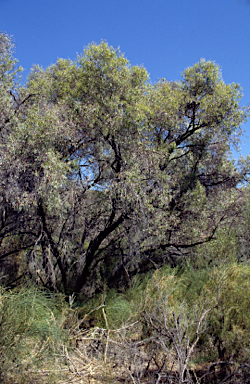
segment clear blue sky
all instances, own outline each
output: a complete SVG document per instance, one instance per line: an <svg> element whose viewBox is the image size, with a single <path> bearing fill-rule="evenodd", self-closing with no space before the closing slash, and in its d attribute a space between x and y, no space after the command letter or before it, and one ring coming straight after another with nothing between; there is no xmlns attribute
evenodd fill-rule
<svg viewBox="0 0 250 384"><path fill-rule="evenodd" d="M184 69L199 61L202 56L207 60L213 60L221 66L223 78L226 83L236 82L242 86L244 95L242 102L243 106L250 103L250 0L95 0L0 0L0 30L13 35L17 46L15 56L19 59L19 63L26 69L25 77L34 63L46 67L55 62L58 57L75 59L90 42L98 43L103 39L113 46L121 49L132 64L143 64L150 74L152 82L156 82L158 78L164 77L170 80L179 80ZM246 138L246 144L242 146L242 155L250 155L250 138ZM250 120L244 127L246 134L250 136Z"/></svg>

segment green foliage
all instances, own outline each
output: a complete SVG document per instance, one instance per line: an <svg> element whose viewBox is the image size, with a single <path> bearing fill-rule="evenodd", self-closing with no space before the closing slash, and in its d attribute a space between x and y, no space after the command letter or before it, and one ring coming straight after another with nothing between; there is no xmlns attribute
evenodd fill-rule
<svg viewBox="0 0 250 384"><path fill-rule="evenodd" d="M88 300L83 300L79 303L79 307L78 311L80 320L87 328L90 324L101 327L106 328L107 325L103 314L104 309L109 328L114 330L127 325L139 319L143 304L144 298L145 290L150 279L151 273L143 276L138 275L134 277L130 288L124 289L122 293L114 289L108 289L106 288L102 294L97 294L92 298Z"/></svg>
<svg viewBox="0 0 250 384"><path fill-rule="evenodd" d="M208 332L211 336L218 350L219 358L235 358L239 361L249 358L249 341L247 336L250 330L250 319L248 311L250 303L250 290L249 283L250 271L248 266L233 264L224 269L215 270L211 275L210 281L207 285L206 292L212 294L217 302L216 308L211 313L208 323L209 327Z"/></svg>
<svg viewBox="0 0 250 384"><path fill-rule="evenodd" d="M189 267L180 275L174 271L166 270L161 270L156 272L150 282L146 290L144 311L151 316L155 316L160 320L166 311L170 314L174 312L176 316L180 316L181 322L191 341L196 337L196 330L197 322L202 311L209 310L204 323L203 330L200 336L200 346L203 354L207 354L208 360L217 353L218 359L235 359L239 362L249 357L249 341L248 336L250 329L250 318L248 309L250 304L250 288L249 284L250 270L249 266L233 263L226 265L222 265L208 269L195 270ZM167 317L171 327L174 319L170 317Z"/></svg>
<svg viewBox="0 0 250 384"><path fill-rule="evenodd" d="M79 308L81 326L90 327L96 325L113 331L136 321L136 332L152 350L150 360L175 356L181 383L186 376L191 383L189 368L191 356L209 361L235 359L240 363L249 358L248 336L250 329L248 310L250 305L249 276L249 244L250 212L248 187L239 184L249 181L250 158L240 158L238 165L230 159L231 146L238 148L242 125L250 111L240 106L242 91L238 84L225 84L218 64L203 59L185 70L181 81L170 82L163 79L155 84L150 83L147 71L142 66L132 66L122 53L105 42L89 45L75 61L61 59L46 69L37 66L32 69L26 85L20 86L18 75L21 70L13 56L13 43L9 36L0 32L0 247L1 277L16 283L32 274L32 280L55 292L63 290L66 294L75 292L84 299ZM2 289L0 308L0 359L2 380L7 380L7 372L14 375L52 358L67 338L63 327L76 319L67 317L68 310L60 296L26 286L10 291ZM11 271L11 277L3 277Z"/></svg>
<svg viewBox="0 0 250 384"><path fill-rule="evenodd" d="M1 54L3 78L3 100L4 112L1 129L0 182L2 236L7 238L22 233L23 248L27 249L27 265L32 265L32 277L48 288L69 293L82 291L87 296L91 296L106 283L117 286L140 271L147 272L155 265L159 267L167 260L176 266L184 251L213 239L220 228L232 220L239 193L235 187L245 178L249 168L248 162L241 162L238 168L229 158L231 145L237 145L241 132L241 125L247 117L247 111L240 106L241 90L237 84L226 84L222 79L219 66L213 62L202 60L184 71L182 81L172 82L162 80L155 84L150 83L147 71L142 66L132 66L120 51L103 42L89 45L75 61L61 59L46 69L37 66L32 69L26 85L22 87L15 83L15 61L12 56L10 37L1 34ZM4 258L18 250L2 247L0 256ZM42 258L35 252L41 250ZM6 212L11 212L7 221Z"/></svg>
<svg viewBox="0 0 250 384"><path fill-rule="evenodd" d="M59 352L67 339L67 333L63 328L63 323L62 319L65 311L62 298L53 296L49 292L44 292L32 287L26 287L12 291L2 289L0 297L0 348L1 368L0 372L2 381L16 375L24 376L25 370L42 366L45 362L49 362L55 360L55 354Z"/></svg>
<svg viewBox="0 0 250 384"><path fill-rule="evenodd" d="M192 251L188 259L191 266L200 270L204 268L205 269L215 266L222 267L224 264L225 268L227 265L237 261L239 258L239 238L237 233L238 229L234 227L228 229L226 225L224 228L219 228L216 233L216 238L209 242L200 246L195 247ZM184 262L184 268L186 267L187 263Z"/></svg>

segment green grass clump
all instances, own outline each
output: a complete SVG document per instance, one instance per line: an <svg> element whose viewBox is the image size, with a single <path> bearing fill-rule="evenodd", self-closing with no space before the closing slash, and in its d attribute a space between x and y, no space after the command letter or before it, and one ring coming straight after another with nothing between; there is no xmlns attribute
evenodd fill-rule
<svg viewBox="0 0 250 384"><path fill-rule="evenodd" d="M22 373L30 369L35 369L47 362L53 361L55 355L60 349L68 336L63 328L62 316L64 304L62 298L59 297L33 287L24 287L10 291L2 289L0 296L0 375L2 382L8 382L8 378L18 375L22 378Z"/></svg>

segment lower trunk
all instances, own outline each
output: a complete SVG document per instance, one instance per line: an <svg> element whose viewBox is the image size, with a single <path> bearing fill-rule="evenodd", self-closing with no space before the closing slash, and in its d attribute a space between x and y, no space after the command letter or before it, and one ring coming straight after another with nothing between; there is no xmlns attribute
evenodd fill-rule
<svg viewBox="0 0 250 384"><path fill-rule="evenodd" d="M57 245L53 239L52 236L51 232L48 227L46 221L46 216L42 201L39 201L38 208L38 215L40 216L42 224L42 228L46 236L48 243L50 251L51 249L52 254L56 259L59 269L61 273L62 283L64 291L64 293L66 293L67 281L67 277L65 269L63 264L61 258ZM53 264L50 263L52 267Z"/></svg>
<svg viewBox="0 0 250 384"><path fill-rule="evenodd" d="M121 223L125 220L126 216L121 214L118 219L114 222L108 226L96 236L96 238L91 241L87 250L85 264L83 268L82 272L76 281L75 288L75 292L79 293L83 289L84 285L92 285L92 283L96 284L96 282L91 281L94 277L98 263L96 259L96 254L100 246L104 239L108 237L113 231L119 227Z"/></svg>

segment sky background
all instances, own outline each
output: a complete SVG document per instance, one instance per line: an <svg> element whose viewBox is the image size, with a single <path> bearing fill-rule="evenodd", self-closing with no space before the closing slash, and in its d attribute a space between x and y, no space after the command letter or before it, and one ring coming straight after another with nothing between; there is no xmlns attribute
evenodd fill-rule
<svg viewBox="0 0 250 384"><path fill-rule="evenodd" d="M250 0L94 0L0 0L0 30L13 36L16 43L15 57L19 58L19 64L25 68L24 79L34 64L39 64L45 68L55 62L61 57L75 59L89 43L104 40L116 48L120 48L132 65L143 65L150 74L152 83L163 77L169 80L180 80L184 69L196 63L202 58L214 61L221 66L223 80L227 83L239 83L243 89L242 105L250 104ZM250 121L242 127L246 130L241 152L243 156L250 155Z"/></svg>

